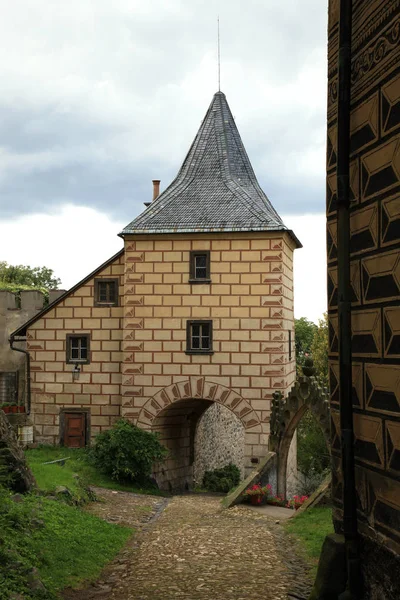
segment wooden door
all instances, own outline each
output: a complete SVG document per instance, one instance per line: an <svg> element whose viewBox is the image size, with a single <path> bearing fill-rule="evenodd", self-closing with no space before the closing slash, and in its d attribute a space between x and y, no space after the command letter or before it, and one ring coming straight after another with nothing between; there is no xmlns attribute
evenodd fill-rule
<svg viewBox="0 0 400 600"><path fill-rule="evenodd" d="M64 421L65 425L64 434L64 446L71 448L80 448L85 446L86 442L86 437L85 433L86 429L86 413L64 413Z"/></svg>

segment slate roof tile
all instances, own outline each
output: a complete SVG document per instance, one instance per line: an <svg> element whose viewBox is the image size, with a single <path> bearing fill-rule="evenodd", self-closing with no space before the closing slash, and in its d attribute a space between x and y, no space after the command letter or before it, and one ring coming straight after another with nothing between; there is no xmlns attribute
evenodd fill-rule
<svg viewBox="0 0 400 600"><path fill-rule="evenodd" d="M293 233L287 229L259 184L243 144L225 96L222 92L217 92L214 97L192 145L175 180L137 217L122 231L120 235L152 233L254 231L288 231L298 247L301 245Z"/></svg>

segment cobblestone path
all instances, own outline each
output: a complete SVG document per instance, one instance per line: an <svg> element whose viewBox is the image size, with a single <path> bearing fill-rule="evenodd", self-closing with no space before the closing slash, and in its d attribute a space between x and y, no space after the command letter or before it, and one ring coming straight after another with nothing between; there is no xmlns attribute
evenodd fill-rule
<svg viewBox="0 0 400 600"><path fill-rule="evenodd" d="M248 600L252 598L262 598L266 600L279 600L307 598L311 588L307 567L295 553L292 542L284 533L280 525L270 518L240 506L225 510L220 508L220 497L187 495L172 498L158 519L145 526L139 534L133 537L127 546L103 573L100 581L89 590L64 597L76 600L86 600L97 598L108 598L112 600L172 600L176 599L195 600ZM161 498L154 498L153 509L160 508ZM129 498L124 498L122 505L127 510L126 502ZM109 516L114 522L117 518Z"/></svg>

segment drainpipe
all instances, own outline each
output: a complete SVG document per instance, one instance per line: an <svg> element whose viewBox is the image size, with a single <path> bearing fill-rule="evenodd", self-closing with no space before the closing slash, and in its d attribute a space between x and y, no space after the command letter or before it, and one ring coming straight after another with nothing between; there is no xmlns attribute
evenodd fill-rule
<svg viewBox="0 0 400 600"><path fill-rule="evenodd" d="M30 363L30 355L28 351L23 349L19 348L13 346L14 343L20 341L25 341L25 339L16 340L13 336L9 338L10 347L12 350L23 353L26 357L25 369L26 391L26 411L29 416L31 409L31 384Z"/></svg>
<svg viewBox="0 0 400 600"><path fill-rule="evenodd" d="M339 73L338 100L337 174L337 224L338 274L339 356L340 414L343 486L343 527L346 547L347 581L346 591L340 596L340 600L353 600L361 598L362 582L357 521L354 451L352 392L351 305L350 252L350 205L349 182L350 142L351 59L352 15L352 0L340 0L339 49L338 69Z"/></svg>

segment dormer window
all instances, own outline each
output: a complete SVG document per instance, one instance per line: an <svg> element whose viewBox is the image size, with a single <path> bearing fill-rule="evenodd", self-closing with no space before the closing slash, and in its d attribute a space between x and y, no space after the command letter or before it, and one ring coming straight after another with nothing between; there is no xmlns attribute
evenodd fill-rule
<svg viewBox="0 0 400 600"><path fill-rule="evenodd" d="M210 274L210 251L203 251L192 251L190 254L190 276L189 283L211 283Z"/></svg>
<svg viewBox="0 0 400 600"><path fill-rule="evenodd" d="M95 293L94 306L118 306L118 279L115 278L111 279L99 279L94 280L95 287L94 292Z"/></svg>

